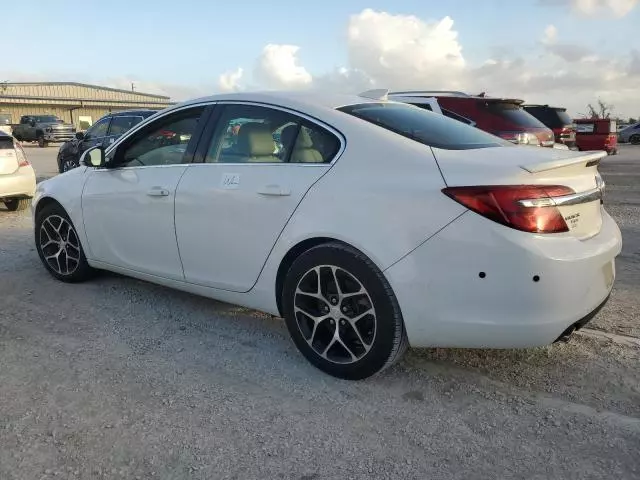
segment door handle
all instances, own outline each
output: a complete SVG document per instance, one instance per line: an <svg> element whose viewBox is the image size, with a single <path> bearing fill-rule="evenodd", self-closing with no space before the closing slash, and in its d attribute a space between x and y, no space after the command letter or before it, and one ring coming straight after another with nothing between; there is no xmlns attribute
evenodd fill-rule
<svg viewBox="0 0 640 480"><path fill-rule="evenodd" d="M278 185L266 185L258 190L258 193L262 195L273 196L287 196L291 195L291 189L284 188Z"/></svg>
<svg viewBox="0 0 640 480"><path fill-rule="evenodd" d="M168 196L169 194L170 193L168 189L165 189L161 187L154 187L147 191L147 195L150 196Z"/></svg>

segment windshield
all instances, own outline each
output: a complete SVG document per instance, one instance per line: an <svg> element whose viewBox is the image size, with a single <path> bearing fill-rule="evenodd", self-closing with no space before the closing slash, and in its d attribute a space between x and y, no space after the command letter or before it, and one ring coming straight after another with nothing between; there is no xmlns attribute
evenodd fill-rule
<svg viewBox="0 0 640 480"><path fill-rule="evenodd" d="M342 107L337 110L341 111L426 145L438 148L453 150L475 149L502 146L514 146L511 143L478 129L449 118L408 104L392 103L367 103Z"/></svg>
<svg viewBox="0 0 640 480"><path fill-rule="evenodd" d="M521 127L536 128L546 128L545 125L518 105L518 104L510 102L487 102L486 107L489 113L493 114Z"/></svg>
<svg viewBox="0 0 640 480"><path fill-rule="evenodd" d="M62 123L62 120L55 116L36 116L35 119L37 123Z"/></svg>

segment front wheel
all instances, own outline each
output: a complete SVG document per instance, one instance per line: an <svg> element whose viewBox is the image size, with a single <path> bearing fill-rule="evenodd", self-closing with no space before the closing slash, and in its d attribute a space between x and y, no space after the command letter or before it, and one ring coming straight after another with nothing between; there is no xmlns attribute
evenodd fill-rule
<svg viewBox="0 0 640 480"><path fill-rule="evenodd" d="M282 302L286 324L296 346L311 363L324 372L339 378L357 380L369 377L392 365L405 351L408 345L400 308L391 288L381 271L362 253L348 246L338 243L329 243L312 248L297 258L289 270L284 283Z"/></svg>
<svg viewBox="0 0 640 480"><path fill-rule="evenodd" d="M79 165L78 161L72 157L68 157L64 159L63 159L61 163L59 171L62 173L66 172L78 167Z"/></svg>
<svg viewBox="0 0 640 480"><path fill-rule="evenodd" d="M43 264L50 274L59 280L71 283L86 281L96 273L88 264L76 230L67 214L61 206L54 204L43 207L36 215L34 232L37 251Z"/></svg>
<svg viewBox="0 0 640 480"><path fill-rule="evenodd" d="M27 209L31 203L31 199L27 198L16 198L12 199L5 199L4 202L6 208L10 211L18 211Z"/></svg>
<svg viewBox="0 0 640 480"><path fill-rule="evenodd" d="M48 142L45 140L44 136L41 135L37 137L38 145L40 148L44 148L48 146Z"/></svg>

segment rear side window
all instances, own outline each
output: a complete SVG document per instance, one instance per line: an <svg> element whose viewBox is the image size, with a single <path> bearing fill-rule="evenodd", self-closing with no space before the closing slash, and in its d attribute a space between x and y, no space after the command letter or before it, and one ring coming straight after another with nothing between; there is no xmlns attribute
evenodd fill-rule
<svg viewBox="0 0 640 480"><path fill-rule="evenodd" d="M486 102L486 110L493 115L498 116L511 123L521 127L538 128L545 128L545 125L532 115L527 112L516 103L506 102Z"/></svg>
<svg viewBox="0 0 640 480"><path fill-rule="evenodd" d="M502 146L514 146L513 144L474 127L465 124L459 121L406 104L396 103L366 103L342 107L338 110L429 146L443 149L454 150L475 149Z"/></svg>

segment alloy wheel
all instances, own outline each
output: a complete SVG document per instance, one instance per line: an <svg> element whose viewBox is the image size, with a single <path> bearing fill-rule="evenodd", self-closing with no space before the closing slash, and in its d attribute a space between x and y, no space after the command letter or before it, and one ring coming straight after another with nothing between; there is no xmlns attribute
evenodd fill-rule
<svg viewBox="0 0 640 480"><path fill-rule="evenodd" d="M44 259L53 271L63 276L71 275L75 272L80 263L80 244L76 233L70 222L61 216L57 215L50 215L41 223L39 234L39 240L40 246Z"/></svg>
<svg viewBox="0 0 640 480"><path fill-rule="evenodd" d="M377 317L371 297L360 281L344 269L331 265L321 265L308 270L301 278L296 288L294 302L294 314L299 329L308 345L321 357L331 362L342 364L354 363L362 359L370 350L374 343L377 330Z"/></svg>
<svg viewBox="0 0 640 480"><path fill-rule="evenodd" d="M63 172L66 172L75 168L78 166L74 160L70 158L65 160L64 161L62 166Z"/></svg>

